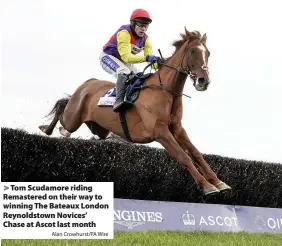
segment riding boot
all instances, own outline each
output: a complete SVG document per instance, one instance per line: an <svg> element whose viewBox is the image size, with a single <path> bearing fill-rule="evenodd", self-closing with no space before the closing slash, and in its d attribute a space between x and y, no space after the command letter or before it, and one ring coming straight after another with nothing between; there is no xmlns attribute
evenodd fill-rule
<svg viewBox="0 0 282 246"><path fill-rule="evenodd" d="M127 108L128 106L126 101L124 101L125 94L126 90L126 83L125 83L128 78L129 77L125 74L119 74L118 77L116 84L116 99L115 103L113 107L113 111L115 112L119 112Z"/></svg>

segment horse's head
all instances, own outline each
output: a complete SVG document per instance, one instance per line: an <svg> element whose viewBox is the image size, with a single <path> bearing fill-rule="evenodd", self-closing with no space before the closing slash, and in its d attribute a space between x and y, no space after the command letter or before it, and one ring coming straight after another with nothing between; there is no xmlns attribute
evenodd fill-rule
<svg viewBox="0 0 282 246"><path fill-rule="evenodd" d="M207 90L209 83L210 85L210 80L208 66L208 59L210 54L206 46L206 43L207 37L205 33L201 38L196 38L192 36L191 40L187 41L187 45L186 52L190 55L187 55L187 65L191 72L190 76L193 81L193 84L197 91L203 91Z"/></svg>
<svg viewBox="0 0 282 246"><path fill-rule="evenodd" d="M202 35L197 31L190 32L185 28L185 33L181 34L182 40L176 41L172 44L175 46L181 60L180 68L182 72L188 74L192 80L193 84L197 91L206 91L210 83L210 80L208 66L208 61L210 53L206 45L207 36L206 34Z"/></svg>

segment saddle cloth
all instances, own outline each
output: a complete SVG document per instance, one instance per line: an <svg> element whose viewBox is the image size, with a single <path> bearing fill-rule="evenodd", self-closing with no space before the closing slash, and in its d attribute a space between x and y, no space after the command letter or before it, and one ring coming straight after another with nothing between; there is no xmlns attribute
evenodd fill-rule
<svg viewBox="0 0 282 246"><path fill-rule="evenodd" d="M142 86L146 79L147 79L154 74L152 73L144 74L140 73L136 75L138 76L134 76L133 79L128 82L128 87L127 85L125 96L125 100L130 102L133 103L137 100ZM113 106L115 102L116 98L116 87L113 87L105 92L105 94L99 99L98 106Z"/></svg>

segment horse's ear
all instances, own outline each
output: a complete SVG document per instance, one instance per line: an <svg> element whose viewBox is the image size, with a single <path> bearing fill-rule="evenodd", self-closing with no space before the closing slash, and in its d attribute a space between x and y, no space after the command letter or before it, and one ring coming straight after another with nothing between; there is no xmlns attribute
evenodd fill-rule
<svg viewBox="0 0 282 246"><path fill-rule="evenodd" d="M185 33L188 38L191 34L186 28L186 25L184 28L185 28Z"/></svg>
<svg viewBox="0 0 282 246"><path fill-rule="evenodd" d="M206 32L202 37L201 41L204 43L206 43L207 39L207 37Z"/></svg>

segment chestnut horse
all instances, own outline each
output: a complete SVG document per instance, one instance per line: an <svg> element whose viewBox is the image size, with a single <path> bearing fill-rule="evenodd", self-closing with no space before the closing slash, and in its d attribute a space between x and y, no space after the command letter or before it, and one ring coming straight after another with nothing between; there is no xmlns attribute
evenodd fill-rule
<svg viewBox="0 0 282 246"><path fill-rule="evenodd" d="M149 143L155 141L159 142L178 162L190 172L196 183L202 190L204 195L213 194L223 191L231 190L231 187L219 179L204 159L202 155L198 150L191 142L186 132L181 123L183 111L182 100L182 92L186 81L188 77L193 81L193 85L197 91L206 91L210 83L208 67L208 60L210 54L206 45L207 35L202 35L197 31L190 32L185 28L185 32L181 35L181 39L173 43L175 50L172 56L167 59L161 59L158 63L158 71L146 79L138 97L130 109L126 110L126 116L122 119L127 122L125 129L118 113L113 112L112 107L101 107L97 105L100 98L109 90L115 86L112 82L95 79L86 80L70 97L59 99L50 113L55 115L50 125L43 125L38 127L47 135L51 135L59 119L62 126L59 128L62 135L68 137L74 132L84 123L88 126L92 133L97 135L104 140L110 131L111 132L122 137L130 137L130 140L135 143ZM193 161L198 164L199 170L194 166Z"/></svg>

